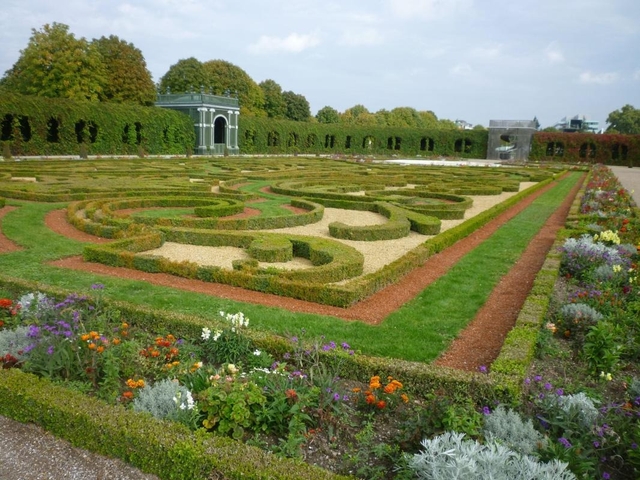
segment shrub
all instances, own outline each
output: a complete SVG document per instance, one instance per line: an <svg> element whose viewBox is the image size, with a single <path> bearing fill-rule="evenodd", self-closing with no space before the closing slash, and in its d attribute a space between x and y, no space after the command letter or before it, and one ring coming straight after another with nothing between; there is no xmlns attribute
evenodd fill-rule
<svg viewBox="0 0 640 480"><path fill-rule="evenodd" d="M494 441L503 445L519 453L526 455L531 455L535 453L546 444L544 437L534 428L531 419L524 421L518 413L501 405L500 404L493 412L486 416L483 431L486 439L491 442Z"/></svg>
<svg viewBox="0 0 640 480"><path fill-rule="evenodd" d="M147 384L139 393L133 402L133 409L136 411L143 411L148 412L157 419L165 419L178 421L184 423L188 426L192 424L193 417L197 410L194 410L196 405L190 392L187 388L172 380L166 379L149 386Z"/></svg>
<svg viewBox="0 0 640 480"><path fill-rule="evenodd" d="M17 360L21 360L23 357L25 349L32 343L32 339L27 336L29 332L29 328L25 326L19 326L13 330L0 330L0 362L2 362L2 358L7 358L7 355L13 357Z"/></svg>
<svg viewBox="0 0 640 480"><path fill-rule="evenodd" d="M464 434L447 432L443 434L422 442L423 450L414 456L409 462L409 466L419 479L429 479L440 480L464 478L468 480L483 480L490 478L497 480L541 479L556 480L568 480L577 478L570 472L566 470L567 464L556 461L548 463L542 463L529 456L519 454L493 441L483 445L473 440L464 440Z"/></svg>

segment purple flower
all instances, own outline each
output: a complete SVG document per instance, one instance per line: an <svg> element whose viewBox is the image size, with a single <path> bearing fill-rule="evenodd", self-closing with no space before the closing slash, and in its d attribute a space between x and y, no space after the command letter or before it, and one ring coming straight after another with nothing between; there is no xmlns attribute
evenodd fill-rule
<svg viewBox="0 0 640 480"><path fill-rule="evenodd" d="M529 385L531 382L530 378L526 377L524 381L525 385Z"/></svg>
<svg viewBox="0 0 640 480"><path fill-rule="evenodd" d="M340 401L341 397L342 396L338 393L335 393L333 396L333 400L336 401Z"/></svg>
<svg viewBox="0 0 640 480"><path fill-rule="evenodd" d="M49 346L47 350L47 354L50 355L52 355L54 352L54 348L53 346Z"/></svg>
<svg viewBox="0 0 640 480"><path fill-rule="evenodd" d="M297 343L298 342L298 338L297 336L293 336L291 339L291 340L293 343Z"/></svg>
<svg viewBox="0 0 640 480"><path fill-rule="evenodd" d="M594 448L599 448L601 444L599 444L601 443L597 441L593 441L593 444Z"/></svg>
<svg viewBox="0 0 640 480"><path fill-rule="evenodd" d="M567 439L564 437L560 437L559 439L558 437L558 442L564 446L566 448L571 448L572 446L568 439Z"/></svg>
<svg viewBox="0 0 640 480"><path fill-rule="evenodd" d="M291 358L291 356L289 352L287 352L283 355L283 359L287 360Z"/></svg>
<svg viewBox="0 0 640 480"><path fill-rule="evenodd" d="M537 374L534 378L535 381L538 382L542 380L542 376L538 375Z"/></svg>
<svg viewBox="0 0 640 480"><path fill-rule="evenodd" d="M349 399L348 395L343 395L342 400L345 402L349 401Z"/></svg>
<svg viewBox="0 0 640 480"><path fill-rule="evenodd" d="M328 351L332 348L328 345L324 345L322 348L323 351Z"/></svg>
<svg viewBox="0 0 640 480"><path fill-rule="evenodd" d="M484 365L482 365L478 367L478 370L482 373L487 373L487 367Z"/></svg>
<svg viewBox="0 0 640 480"><path fill-rule="evenodd" d="M488 406L484 406L482 409L482 411L483 415L487 415L491 414L491 411L489 407Z"/></svg>
<svg viewBox="0 0 640 480"><path fill-rule="evenodd" d="M604 472L602 476L603 479L610 479L611 477L609 473L608 472Z"/></svg>
<svg viewBox="0 0 640 480"><path fill-rule="evenodd" d="M549 391L553 388L552 387L551 383L547 382L546 384L545 382L544 388L548 391Z"/></svg>
<svg viewBox="0 0 640 480"><path fill-rule="evenodd" d="M40 332L40 328L38 326L34 325L30 325L29 328L29 330L27 334L27 337L34 338L38 337Z"/></svg>
<svg viewBox="0 0 640 480"><path fill-rule="evenodd" d="M344 342L341 345L344 350L348 350L350 349L350 345L348 343Z"/></svg>
<svg viewBox="0 0 640 480"><path fill-rule="evenodd" d="M634 450L638 448L638 447L637 443L633 442L630 447L632 448L630 449L634 449Z"/></svg>
<svg viewBox="0 0 640 480"><path fill-rule="evenodd" d="M91 289L94 290L101 290L105 288L105 286L104 285L100 283L96 283L96 284L91 285Z"/></svg>
<svg viewBox="0 0 640 480"><path fill-rule="evenodd" d="M562 388L559 388L556 390L556 394L559 396L563 396L564 394L564 392Z"/></svg>

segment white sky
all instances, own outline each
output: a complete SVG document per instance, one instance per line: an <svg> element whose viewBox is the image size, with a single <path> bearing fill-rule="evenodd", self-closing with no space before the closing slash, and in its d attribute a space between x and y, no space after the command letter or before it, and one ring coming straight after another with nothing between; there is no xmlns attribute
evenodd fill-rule
<svg viewBox="0 0 640 480"><path fill-rule="evenodd" d="M608 114L628 103L640 109L640 0L323 0L64 0L2 0L0 7L0 75L11 67L28 43L32 30L54 22L68 24L73 35L90 39L114 34L140 48L156 83L176 61L193 56L201 61L223 59L243 68L257 83L273 78L283 88L305 96L310 103L312 115L327 104L341 112L359 103L373 111L404 106L433 111L439 118L458 119L487 126L490 119L531 119L536 115L543 127L552 125L565 116L583 115L604 125Z"/></svg>

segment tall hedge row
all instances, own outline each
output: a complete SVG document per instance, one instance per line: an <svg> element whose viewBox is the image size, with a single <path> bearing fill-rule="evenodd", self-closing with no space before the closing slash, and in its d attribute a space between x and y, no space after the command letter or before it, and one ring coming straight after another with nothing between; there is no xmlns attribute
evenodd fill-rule
<svg viewBox="0 0 640 480"><path fill-rule="evenodd" d="M0 141L4 155L32 156L68 155L170 154L184 154L195 146L195 133L192 121L186 115L166 109L106 103L86 102L3 93L0 97Z"/></svg>
<svg viewBox="0 0 640 480"><path fill-rule="evenodd" d="M578 162L595 164L600 163L608 165L631 166L640 166L640 135L602 134L547 132L539 132L534 135L529 160L538 161L550 161L568 163L574 163Z"/></svg>
<svg viewBox="0 0 640 480"><path fill-rule="evenodd" d="M373 126L356 126L341 124L325 124L306 122L282 121L262 118L242 117L239 127L239 143L241 152L245 154L344 154L363 155L374 154L378 155L427 156L450 156L470 158L485 158L488 138L486 131L440 130L430 130Z"/></svg>

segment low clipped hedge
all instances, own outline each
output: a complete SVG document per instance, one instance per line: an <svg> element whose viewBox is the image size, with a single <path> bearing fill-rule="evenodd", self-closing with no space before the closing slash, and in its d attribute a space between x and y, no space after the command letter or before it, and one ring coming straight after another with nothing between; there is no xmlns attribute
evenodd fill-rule
<svg viewBox="0 0 640 480"><path fill-rule="evenodd" d="M352 226L339 222L334 222L329 225L330 235L335 238L362 241L388 240L402 238L408 235L411 230L424 235L435 235L439 232L441 224L439 219L413 212L386 202L375 202L368 210L378 213L388 218L389 222L380 225L358 226Z"/></svg>
<svg viewBox="0 0 640 480"><path fill-rule="evenodd" d="M272 237L268 238L262 237L254 240L248 248L248 252L252 258L258 261L271 263L278 262L287 262L293 259L293 244L288 238L282 237Z"/></svg>
<svg viewBox="0 0 640 480"><path fill-rule="evenodd" d="M5 205L5 199L1 197L0 198L0 208L3 208Z"/></svg>
<svg viewBox="0 0 640 480"><path fill-rule="evenodd" d="M16 369L0 370L0 414L24 423L35 423L53 434L70 442L75 446L120 459L146 472L154 474L162 479L181 480L193 480L219 478L239 479L243 478L262 479L334 479L347 478L301 462L276 456L225 437L192 432L181 424L158 420L148 414L138 412L119 406L111 406L99 400L54 384L49 381Z"/></svg>
<svg viewBox="0 0 640 480"><path fill-rule="evenodd" d="M163 197L154 198L132 198L115 201L108 199L72 203L67 208L67 215L68 221L80 230L106 238L116 238L124 236L126 231L132 224L145 225L153 227L169 227L199 228L233 230L253 230L285 228L310 224L321 220L324 212L324 206L301 199L292 199L290 205L307 210L306 212L299 214L269 217L260 217L241 219L231 219L207 217L203 218L168 217L159 218L131 217L117 214L117 209L132 208L173 207L178 206L189 207L201 204L207 206L217 202L223 209L230 205L238 205L238 201L228 198L220 199L213 196L207 199L197 198Z"/></svg>
<svg viewBox="0 0 640 480"><path fill-rule="evenodd" d="M306 298L304 294L310 279L319 284L335 282L358 276L362 273L364 258L360 252L344 244L324 239L291 235L283 238L280 234L238 232L173 228L160 228L160 232L115 241L108 244L86 246L83 255L85 261L91 261L113 266L132 268L150 272L162 272L189 278L196 278L204 281L222 283L270 293L278 293L280 281L301 282L296 284L294 298ZM233 271L216 267L201 266L191 262L174 262L162 257L135 255L141 252L160 247L164 241L203 246L228 246L249 249L256 240L268 243L270 239L278 245L284 238L292 244L292 255L309 259L314 267L303 270L252 271L248 269ZM288 284L290 292L292 284Z"/></svg>

